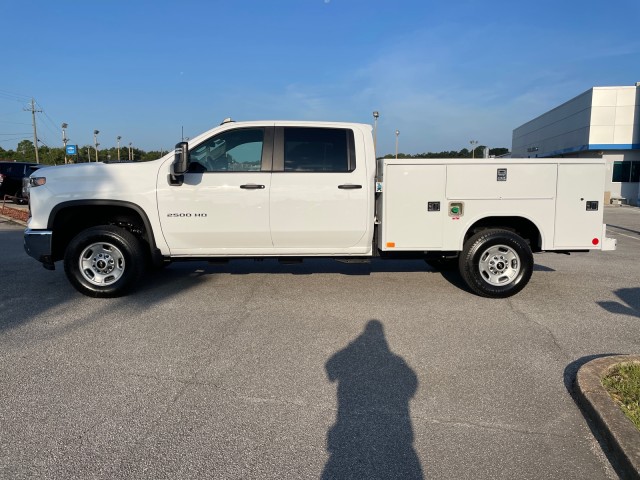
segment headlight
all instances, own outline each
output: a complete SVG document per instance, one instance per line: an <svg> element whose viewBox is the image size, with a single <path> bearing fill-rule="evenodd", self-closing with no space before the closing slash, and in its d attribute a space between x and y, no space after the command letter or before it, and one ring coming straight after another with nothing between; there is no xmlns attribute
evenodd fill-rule
<svg viewBox="0 0 640 480"><path fill-rule="evenodd" d="M29 180L29 185L30 187L34 187L41 186L46 184L46 177L30 177Z"/></svg>

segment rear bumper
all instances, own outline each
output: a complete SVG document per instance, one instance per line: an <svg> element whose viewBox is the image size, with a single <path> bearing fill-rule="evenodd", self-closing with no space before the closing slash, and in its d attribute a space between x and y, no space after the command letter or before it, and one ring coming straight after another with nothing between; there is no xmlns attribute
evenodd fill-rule
<svg viewBox="0 0 640 480"><path fill-rule="evenodd" d="M27 254L37 260L43 263L44 267L50 269L54 269L54 264L52 258L52 232L47 230L34 230L26 229L24 233L24 247Z"/></svg>

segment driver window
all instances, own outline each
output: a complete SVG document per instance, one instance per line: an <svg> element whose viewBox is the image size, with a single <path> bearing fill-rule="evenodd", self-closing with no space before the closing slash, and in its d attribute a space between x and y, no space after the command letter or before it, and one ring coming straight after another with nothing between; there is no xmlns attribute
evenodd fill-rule
<svg viewBox="0 0 640 480"><path fill-rule="evenodd" d="M207 140L190 151L190 163L188 172L192 173L213 172L245 172L260 171L264 138L264 128L249 128L226 131Z"/></svg>

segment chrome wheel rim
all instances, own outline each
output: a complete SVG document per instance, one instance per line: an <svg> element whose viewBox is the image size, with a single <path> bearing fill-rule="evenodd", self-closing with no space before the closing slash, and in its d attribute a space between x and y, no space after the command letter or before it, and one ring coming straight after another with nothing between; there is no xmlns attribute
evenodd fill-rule
<svg viewBox="0 0 640 480"><path fill-rule="evenodd" d="M101 242L92 244L86 247L82 252L79 259L79 265L80 271L84 278L90 283L97 286L106 286L112 284L121 278L125 269L125 260L121 251L113 244Z"/></svg>
<svg viewBox="0 0 640 480"><path fill-rule="evenodd" d="M483 251L480 257L478 268L483 279L488 283L494 286L502 286L510 283L519 275L521 268L521 264L519 256L511 247L504 245L494 245Z"/></svg>

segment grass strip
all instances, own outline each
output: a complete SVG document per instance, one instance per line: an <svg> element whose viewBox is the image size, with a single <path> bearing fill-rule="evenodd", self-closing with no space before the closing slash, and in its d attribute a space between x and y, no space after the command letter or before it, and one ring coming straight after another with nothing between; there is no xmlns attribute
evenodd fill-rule
<svg viewBox="0 0 640 480"><path fill-rule="evenodd" d="M602 379L602 383L612 398L620 407L625 414L635 425L638 430L640 430L640 363L623 363L613 367L609 374Z"/></svg>

